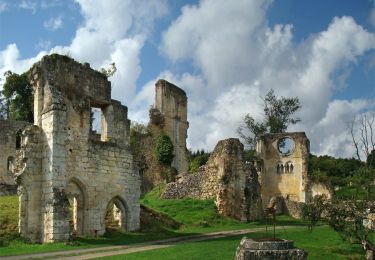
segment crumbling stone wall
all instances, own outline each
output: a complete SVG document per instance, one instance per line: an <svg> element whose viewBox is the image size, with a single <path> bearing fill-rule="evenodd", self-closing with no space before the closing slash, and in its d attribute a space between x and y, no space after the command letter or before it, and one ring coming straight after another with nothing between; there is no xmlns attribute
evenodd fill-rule
<svg viewBox="0 0 375 260"><path fill-rule="evenodd" d="M150 120L148 126L149 135L138 142L141 149L140 155L135 158L139 166L142 183L141 190L143 194L149 191L156 186L162 183L168 183L175 180L176 174L183 174L188 172L188 163L186 143L187 135L187 131L189 124L187 120L187 98L186 94L183 90L166 80L160 79L155 84L155 103L149 111ZM160 134L164 134L168 135L172 142L174 149L173 153L174 157L170 166L160 164L155 157L153 148L156 140Z"/></svg>
<svg viewBox="0 0 375 260"><path fill-rule="evenodd" d="M14 178L14 169L16 162L16 155L20 148L21 140L21 133L24 128L31 123L20 121L0 120L0 171L0 195L4 195L15 194L16 188L16 184Z"/></svg>
<svg viewBox="0 0 375 260"><path fill-rule="evenodd" d="M262 198L264 205L266 206L272 197L281 196L291 201L304 202L308 201L309 193L308 189L309 185L308 170L309 146L309 141L304 132L297 132L293 133L265 134L258 139L257 146L257 155L260 159L258 167L260 178ZM293 147L291 147L284 153L280 150L287 148L285 144L281 143L287 138L293 142Z"/></svg>
<svg viewBox="0 0 375 260"><path fill-rule="evenodd" d="M54 54L43 58L33 66L29 73L34 89L34 118L35 126L29 126L23 131L21 152L16 172L20 198L20 231L23 236L35 241L50 242L68 239L71 232L81 235L99 235L105 232L105 217L108 206L114 203L121 212L121 227L129 231L139 229L139 210L140 182L138 173L133 164L133 159L129 147L129 132L130 122L127 118L127 108L117 101L111 99L111 86L105 75L90 68L89 64L81 64L67 57ZM91 111L92 107L101 108L101 134L94 133L91 127ZM70 211L73 206L73 215Z"/></svg>
<svg viewBox="0 0 375 260"><path fill-rule="evenodd" d="M162 197L167 199L180 198L214 199L217 207L220 214L238 219L242 221L247 221L261 218L263 214L257 173L254 167L250 164L246 164L243 157L243 146L238 139L233 138L219 141L211 155L206 165L202 166L197 173L187 174L180 175L178 181L167 184Z"/></svg>
<svg viewBox="0 0 375 260"><path fill-rule="evenodd" d="M150 122L153 128L159 128L161 131L169 136L174 146L174 157L172 165L177 171L179 173L184 173L188 172L188 163L186 143L187 135L187 130L189 126L187 119L187 97L185 91L169 82L165 80L158 80L155 85L155 103L150 115Z"/></svg>

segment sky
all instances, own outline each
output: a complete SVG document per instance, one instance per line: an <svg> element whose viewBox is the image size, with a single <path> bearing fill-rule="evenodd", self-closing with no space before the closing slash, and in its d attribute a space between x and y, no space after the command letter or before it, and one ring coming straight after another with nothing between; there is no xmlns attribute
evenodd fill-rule
<svg viewBox="0 0 375 260"><path fill-rule="evenodd" d="M157 79L163 78L179 86L188 93L188 148L212 150L219 140L231 137L238 137L236 130L246 113L258 120L262 119L262 97L272 88L277 96L296 97L300 99L302 107L298 114L302 122L289 127L287 131L305 131L310 141L311 152L318 155L329 155L337 157L353 157L355 153L351 138L347 130L347 125L356 115L375 112L375 0L239 0L233 1L219 0L54 0L0 0L0 77L8 70L18 73L24 72L45 55L55 53L67 55L81 62L89 62L94 69L108 68L113 61L118 69L110 79L112 86L112 97L119 100L129 108L129 118L133 121L148 123L148 110L154 102L154 85Z"/></svg>

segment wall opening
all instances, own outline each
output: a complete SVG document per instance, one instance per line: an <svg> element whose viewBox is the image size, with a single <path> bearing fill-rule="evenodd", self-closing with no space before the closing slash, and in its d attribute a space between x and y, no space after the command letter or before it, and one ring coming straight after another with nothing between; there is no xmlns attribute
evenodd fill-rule
<svg viewBox="0 0 375 260"><path fill-rule="evenodd" d="M108 141L109 139L109 114L110 114L108 109L110 106L91 105L90 116L90 131L91 135L95 140L102 141Z"/></svg>
<svg viewBox="0 0 375 260"><path fill-rule="evenodd" d="M70 181L67 187L67 191L69 202L69 221L70 231L73 235L77 235L79 236L84 234L84 213L85 197L83 191L81 187L82 185L77 183L76 181Z"/></svg>
<svg viewBox="0 0 375 260"><path fill-rule="evenodd" d="M113 199L108 203L108 204L105 215L105 227L106 231L125 231L126 229L126 223L125 225L126 215L124 203L117 197Z"/></svg>
<svg viewBox="0 0 375 260"><path fill-rule="evenodd" d="M90 118L91 133L100 135L102 131L102 112L101 108L95 107L91 107L90 115L91 119Z"/></svg>
<svg viewBox="0 0 375 260"><path fill-rule="evenodd" d="M21 148L22 138L22 131L20 130L19 129L16 133L16 149L20 149Z"/></svg>
<svg viewBox="0 0 375 260"><path fill-rule="evenodd" d="M14 157L10 156L9 158L8 156L7 163L7 169L8 173L13 173L14 171Z"/></svg>

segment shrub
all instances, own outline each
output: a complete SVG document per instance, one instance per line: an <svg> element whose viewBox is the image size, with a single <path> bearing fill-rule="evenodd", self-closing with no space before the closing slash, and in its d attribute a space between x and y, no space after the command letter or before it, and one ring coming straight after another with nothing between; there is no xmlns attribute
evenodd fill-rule
<svg viewBox="0 0 375 260"><path fill-rule="evenodd" d="M173 145L171 140L168 135L162 134L161 133L156 140L154 148L154 153L157 160L160 164L166 165L170 165L172 162L174 157L173 150L174 150Z"/></svg>

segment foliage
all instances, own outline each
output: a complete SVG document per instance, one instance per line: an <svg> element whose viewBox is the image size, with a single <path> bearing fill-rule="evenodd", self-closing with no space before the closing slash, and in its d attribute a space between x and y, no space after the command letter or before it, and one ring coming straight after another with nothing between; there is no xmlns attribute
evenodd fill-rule
<svg viewBox="0 0 375 260"><path fill-rule="evenodd" d="M148 136L150 136L147 126L144 125L136 122L132 122L131 124L130 131L130 146L133 153L134 157L139 159L139 158L141 154L141 143L144 138Z"/></svg>
<svg viewBox="0 0 375 260"><path fill-rule="evenodd" d="M375 170L375 150L374 148L368 156L366 160L366 165L370 168L374 168Z"/></svg>
<svg viewBox="0 0 375 260"><path fill-rule="evenodd" d="M115 62L111 63L109 68L108 69L102 68L101 68L100 72L106 76L107 78L113 76L117 70L117 68L115 64Z"/></svg>
<svg viewBox="0 0 375 260"><path fill-rule="evenodd" d="M9 71L3 75L7 76L6 77L5 85L4 83L3 88L2 95L3 95L1 108L2 110L1 114L7 113L10 119L15 120L22 120L30 122L33 122L33 89L29 81L26 72L20 75Z"/></svg>
<svg viewBox="0 0 375 260"><path fill-rule="evenodd" d="M328 182L335 186L345 186L349 182L349 178L354 175L355 171L364 165L364 163L354 158L348 159L340 158L336 158L329 156L320 156L310 155L309 160L309 172L312 178L320 179L324 182Z"/></svg>
<svg viewBox="0 0 375 260"><path fill-rule="evenodd" d="M352 185L356 188L356 197L354 198L358 198L358 194L360 189L365 188L367 193L367 199L371 199L372 197L371 191L374 186L373 181L374 183L375 175L375 168L370 168L366 166L362 166L354 172L353 176L348 180L350 180Z"/></svg>
<svg viewBox="0 0 375 260"><path fill-rule="evenodd" d="M326 207L327 201L326 202L327 198L325 195L316 195L318 196L314 196L313 201L310 203L306 203L302 205L302 218L308 221L309 221L309 223L308 227L310 231L314 228L321 219L322 214Z"/></svg>
<svg viewBox="0 0 375 260"><path fill-rule="evenodd" d="M210 153L206 152L202 149L202 150L194 152L189 151L188 157L189 161L189 172L197 172L199 168L200 167L206 164L210 156Z"/></svg>
<svg viewBox="0 0 375 260"><path fill-rule="evenodd" d="M263 134L268 133L280 133L285 132L290 124L295 124L301 121L299 118L293 116L301 107L298 97L290 98L283 97L279 98L275 96L274 92L271 88L267 93L263 99L264 105L263 109L264 111L264 118L262 122L258 122L249 114L245 115L243 120L243 124L236 130L240 136L250 148L254 148L256 144L256 139Z"/></svg>
<svg viewBox="0 0 375 260"><path fill-rule="evenodd" d="M367 218L367 213L366 213L368 202L364 200L335 200L335 201L328 203L326 207L327 215L326 217L330 226L336 231L345 239L351 242L355 242L359 243L363 240L367 239L369 230L363 225L363 220Z"/></svg>
<svg viewBox="0 0 375 260"><path fill-rule="evenodd" d="M166 165L170 165L172 162L174 157L173 150L174 150L172 141L171 140L168 135L164 134L160 134L157 138L155 142L154 151L157 161L161 164Z"/></svg>

